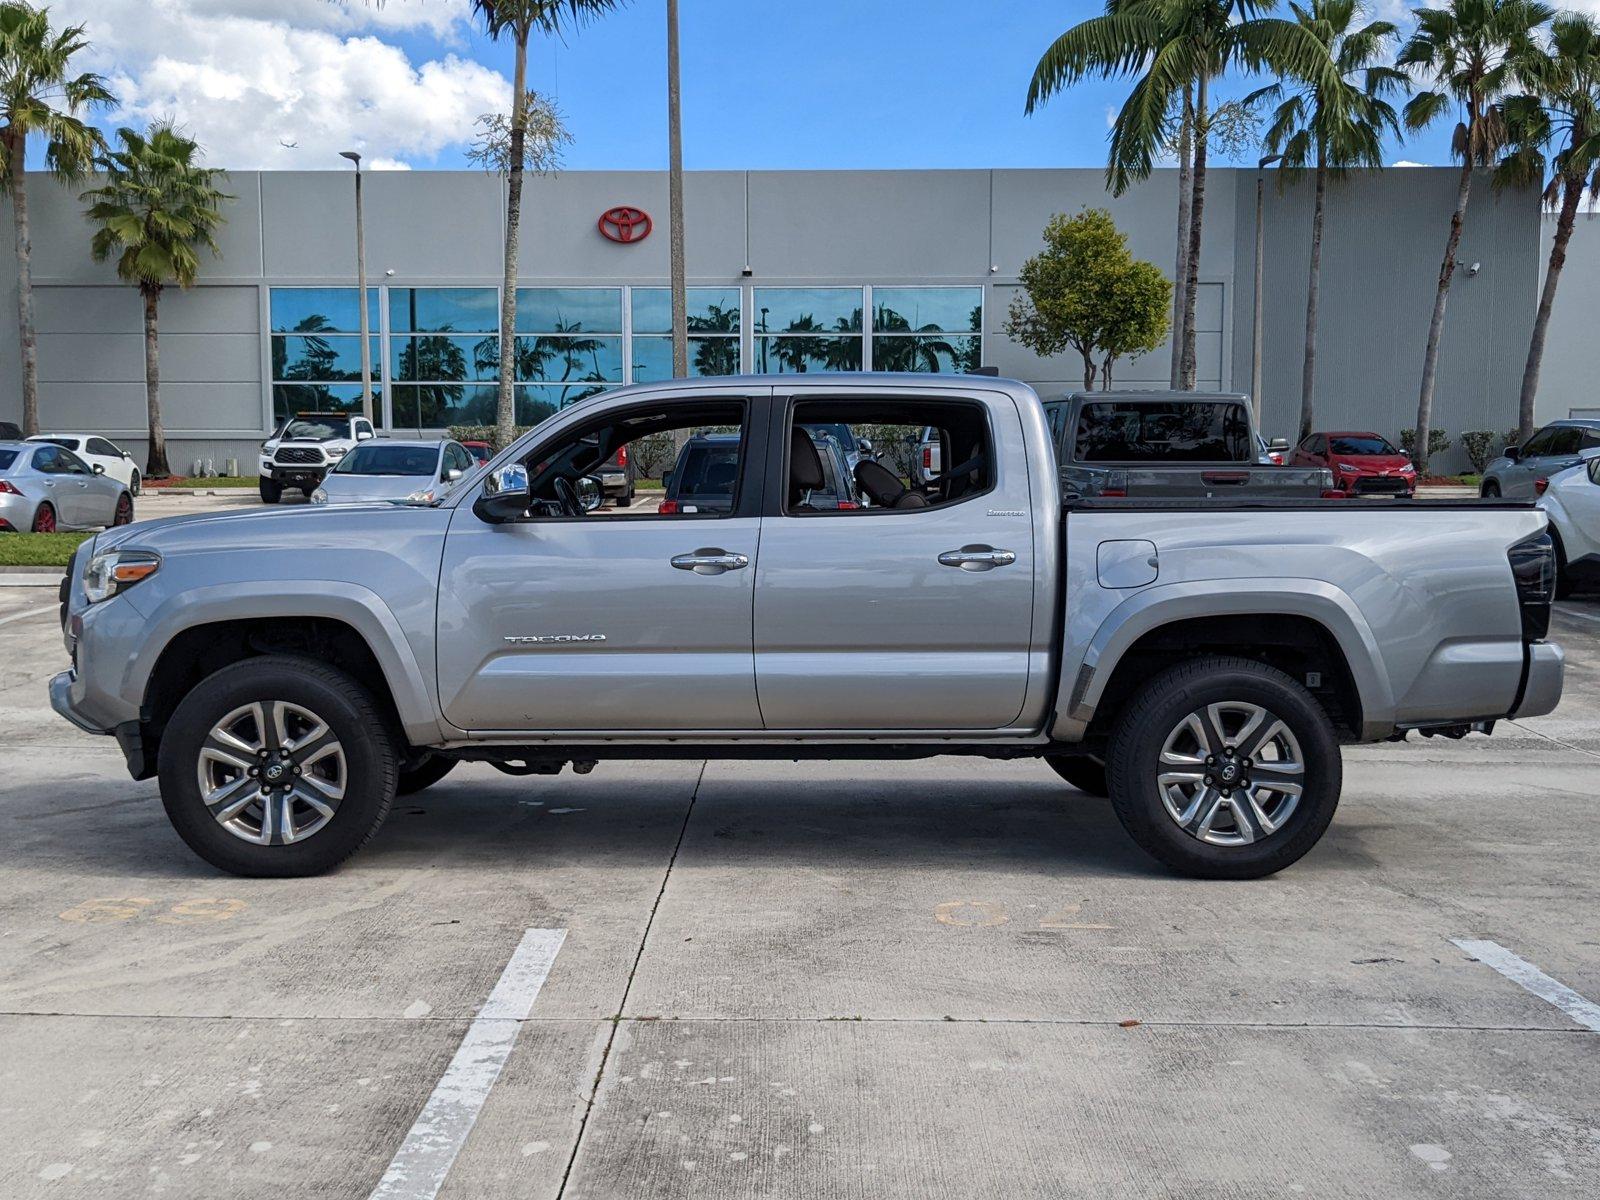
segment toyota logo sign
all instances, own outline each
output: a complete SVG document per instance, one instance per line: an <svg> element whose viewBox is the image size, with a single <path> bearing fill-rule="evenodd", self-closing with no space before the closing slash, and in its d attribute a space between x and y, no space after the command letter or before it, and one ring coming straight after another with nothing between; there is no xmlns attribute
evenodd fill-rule
<svg viewBox="0 0 1600 1200"><path fill-rule="evenodd" d="M643 240L652 231L652 221L648 213L639 208L631 206L618 206L606 210L600 217L597 224L600 233L613 242L627 244Z"/></svg>

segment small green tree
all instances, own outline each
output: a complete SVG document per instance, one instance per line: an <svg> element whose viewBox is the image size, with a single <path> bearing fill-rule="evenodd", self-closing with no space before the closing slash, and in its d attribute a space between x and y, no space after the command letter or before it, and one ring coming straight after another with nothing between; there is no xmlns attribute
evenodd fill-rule
<svg viewBox="0 0 1600 1200"><path fill-rule="evenodd" d="M1429 429L1428 434L1428 457L1449 450L1451 442L1447 432L1439 429ZM1401 429L1400 438L1403 450L1415 459L1416 432L1414 428Z"/></svg>
<svg viewBox="0 0 1600 1200"><path fill-rule="evenodd" d="M1500 435L1490 430L1479 430L1475 431L1463 431L1457 443L1466 454L1475 472L1482 475L1492 455L1494 443Z"/></svg>
<svg viewBox="0 0 1600 1200"><path fill-rule="evenodd" d="M1075 349L1083 360L1085 390L1110 387L1114 364L1123 357L1134 358L1159 347L1169 332L1172 284L1154 264L1133 258L1125 238L1106 209L1088 209L1071 218L1057 213L1044 228L1044 250L1025 261L1019 275L1024 290L1012 300L1005 329L1008 336L1044 358Z"/></svg>

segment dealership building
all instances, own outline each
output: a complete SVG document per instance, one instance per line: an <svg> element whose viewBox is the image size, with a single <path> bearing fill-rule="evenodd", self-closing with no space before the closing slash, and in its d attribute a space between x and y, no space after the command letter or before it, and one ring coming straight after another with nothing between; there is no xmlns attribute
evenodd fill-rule
<svg viewBox="0 0 1600 1200"><path fill-rule="evenodd" d="M1041 360L1003 332L1020 271L1051 215L1107 206L1139 255L1172 273L1177 175L1163 171L1119 199L1108 196L1100 170L690 172L685 189L692 372L703 374L994 368L1049 393L1082 386L1076 355ZM198 285L162 294L160 355L164 419L174 468L187 473L198 459L251 469L251 452L284 413L361 402L352 176L331 172L232 172L219 257L206 258ZM371 356L378 423L398 436L493 420L505 188L499 176L465 172L369 172L364 180ZM658 172L571 172L529 179L524 192L517 326L518 418L527 423L594 391L670 376L666 175ZM1317 377L1318 426L1379 431L1393 437L1413 422L1428 317L1457 181L1454 170L1415 167L1356 177L1331 187L1325 237ZM141 307L137 293L89 255L90 228L75 192L29 176L42 427L104 434L142 455L145 424ZM1450 432L1511 429L1550 228L1534 192L1495 192L1485 177L1475 190L1446 321L1434 425ZM1256 316L1257 172L1217 168L1209 173L1198 307L1199 386L1250 391ZM1270 176L1261 198L1263 431L1291 437L1298 417L1310 216L1307 184L1278 188ZM1600 412L1591 363L1600 281L1600 223L1581 215L1545 359L1539 419ZM0 327L0 419L20 420L20 370L16 334ZM1166 386L1170 354L1164 349L1118 366L1117 387ZM3 312L15 314L16 259L0 255ZM1443 463L1465 465L1454 448Z"/></svg>

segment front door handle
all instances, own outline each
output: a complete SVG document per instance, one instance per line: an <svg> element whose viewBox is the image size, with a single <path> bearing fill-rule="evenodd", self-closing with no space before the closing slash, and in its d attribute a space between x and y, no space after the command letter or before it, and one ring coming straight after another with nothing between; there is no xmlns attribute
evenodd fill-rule
<svg viewBox="0 0 1600 1200"><path fill-rule="evenodd" d="M747 555L729 552L720 548L701 548L692 552L673 556L669 562L674 568L693 572L700 575L718 575L728 571L746 568L750 562Z"/></svg>
<svg viewBox="0 0 1600 1200"><path fill-rule="evenodd" d="M1017 558L1015 552L979 544L962 546L959 550L943 552L938 557L938 562L942 565L954 567L968 571L987 571L999 567L1013 564Z"/></svg>

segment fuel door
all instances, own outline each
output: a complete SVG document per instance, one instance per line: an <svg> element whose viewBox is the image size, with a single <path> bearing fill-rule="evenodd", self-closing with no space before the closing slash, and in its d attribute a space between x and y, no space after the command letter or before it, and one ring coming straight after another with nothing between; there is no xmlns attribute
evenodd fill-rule
<svg viewBox="0 0 1600 1200"><path fill-rule="evenodd" d="M1154 582L1158 578L1159 560L1155 544L1149 540L1127 539L1100 542L1097 551L1097 576L1100 586L1110 589L1119 589L1141 587Z"/></svg>

